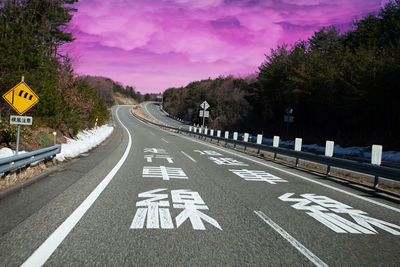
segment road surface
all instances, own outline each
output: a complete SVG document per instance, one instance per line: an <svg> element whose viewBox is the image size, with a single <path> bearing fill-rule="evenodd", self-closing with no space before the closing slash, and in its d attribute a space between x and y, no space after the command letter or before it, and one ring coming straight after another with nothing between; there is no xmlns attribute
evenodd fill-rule
<svg viewBox="0 0 400 267"><path fill-rule="evenodd" d="M90 152L88 156L72 162L55 174L0 201L0 210L2 230L0 240L0 263L4 266L39 266L88 266L99 265L110 266L145 265L178 266L182 265L209 266L219 265L238 266L252 265L321 266L371 266L376 265L399 266L400 228L400 205L380 199L326 180L316 175L246 155L236 151L165 131L137 120L130 112L130 107L120 106L113 109L116 125L115 135L100 147Z"/></svg>
<svg viewBox="0 0 400 267"><path fill-rule="evenodd" d="M184 129L188 129L188 126L181 122L170 117L164 112L160 110L160 103L158 102L145 102L142 106L145 112L149 114L152 118L161 123L172 127L181 127Z"/></svg>

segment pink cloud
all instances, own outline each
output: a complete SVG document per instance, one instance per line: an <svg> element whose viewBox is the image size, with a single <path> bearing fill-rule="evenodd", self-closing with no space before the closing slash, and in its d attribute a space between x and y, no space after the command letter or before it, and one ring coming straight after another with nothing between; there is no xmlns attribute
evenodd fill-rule
<svg viewBox="0 0 400 267"><path fill-rule="evenodd" d="M370 12L377 12L382 4L380 0L272 0L268 1L256 0L241 1L237 0L148 0L144 1L104 0L79 1L76 5L78 9L71 24L75 28L74 33L76 40L67 50L74 56L74 66L77 73L110 77L127 85L132 85L142 92L159 92L173 86L182 86L194 80L206 79L231 74L240 75L254 73L265 58L264 54L283 42L292 43L309 37L322 27L334 24L346 29L355 17L360 17Z"/></svg>

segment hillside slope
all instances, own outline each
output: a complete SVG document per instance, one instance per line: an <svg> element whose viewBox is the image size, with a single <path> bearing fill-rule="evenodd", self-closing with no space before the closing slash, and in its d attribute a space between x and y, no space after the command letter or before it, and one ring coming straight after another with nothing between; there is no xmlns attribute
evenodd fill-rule
<svg viewBox="0 0 400 267"><path fill-rule="evenodd" d="M119 83L112 80L108 78L99 76L89 76L84 76L78 78L86 82L91 86L89 87L93 88L97 92L104 101L108 107L118 104L137 104L141 99L140 93L136 93L133 87L129 86L124 87Z"/></svg>

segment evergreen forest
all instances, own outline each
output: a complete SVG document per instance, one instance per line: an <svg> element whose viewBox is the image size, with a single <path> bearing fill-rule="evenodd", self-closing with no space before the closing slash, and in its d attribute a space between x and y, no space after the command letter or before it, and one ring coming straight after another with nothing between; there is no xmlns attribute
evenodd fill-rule
<svg viewBox="0 0 400 267"><path fill-rule="evenodd" d="M2 95L21 81L23 75L25 81L39 97L40 101L24 115L33 116L33 127L50 127L58 130L65 135L73 136L81 129L88 127L93 127L96 117L99 117L99 123L102 124L110 119L105 102L94 89L90 87L86 81L76 78L71 63L71 58L63 52L62 46L72 42L74 38L68 27L73 15L77 10L72 7L76 0L5 0L0 2L0 94ZM18 115L2 98L0 102L1 136L1 143L9 143L15 134L13 128L8 125L9 115Z"/></svg>
<svg viewBox="0 0 400 267"><path fill-rule="evenodd" d="M210 118L206 120L209 127L224 130L246 131L254 134L263 133L265 137L279 135L287 139L301 137L308 143L324 144L325 140L333 140L343 146L382 144L386 149L400 150L400 113L398 109L400 97L400 0L395 0L388 3L375 14L370 14L361 19L353 21L351 30L341 33L333 26L323 28L313 34L309 39L300 41L292 45L282 44L266 54L265 61L259 66L257 74L243 79L230 76L193 82L182 88L171 88L165 91L163 104L166 111L173 115L192 122L201 123L199 116L200 105L205 99L210 105ZM285 110L289 107L293 109L294 122L290 124L288 134L284 120Z"/></svg>

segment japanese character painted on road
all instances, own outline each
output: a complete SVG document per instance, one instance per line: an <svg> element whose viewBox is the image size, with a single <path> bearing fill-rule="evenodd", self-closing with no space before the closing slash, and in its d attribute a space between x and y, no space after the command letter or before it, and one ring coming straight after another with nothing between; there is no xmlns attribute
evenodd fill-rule
<svg viewBox="0 0 400 267"><path fill-rule="evenodd" d="M161 154L168 154L168 153L165 149L155 148L144 148L144 153L148 153Z"/></svg>
<svg viewBox="0 0 400 267"><path fill-rule="evenodd" d="M200 155L218 156L224 156L218 152L210 150L203 150L205 151L198 150L194 150L194 152L196 152L200 153Z"/></svg>
<svg viewBox="0 0 400 267"><path fill-rule="evenodd" d="M156 167L158 166L152 167L154 166L144 166L143 168L142 177L147 178L162 178L163 180L178 179L188 179L188 178L184 171L180 168L175 168L162 166Z"/></svg>
<svg viewBox="0 0 400 267"><path fill-rule="evenodd" d="M394 235L400 235L400 226L368 216L366 212L360 210L354 209L350 206L325 196L310 194L305 194L299 195L303 198L290 198L295 193L287 193L280 196L279 199L286 202L297 202L291 206L298 210L305 210L307 214L327 227L337 233L372 234L376 234L379 232L374 228L379 228ZM337 214L345 215L346 214L356 222L353 222ZM313 205L308 205L313 203Z"/></svg>
<svg viewBox="0 0 400 267"><path fill-rule="evenodd" d="M159 193L168 189L162 188L160 189L156 189L141 193L137 196L147 199L136 202L137 209L130 227L132 229L141 229L145 228L150 229L173 229L174 227L169 208L171 203L168 200L168 194ZM176 224L176 228L179 228L185 221L190 220L193 230L205 230L204 221L221 230L223 230L216 220L199 210L208 210L208 207L198 193L187 189L180 189L178 190L171 190L173 208L180 209L184 209L175 217Z"/></svg>
<svg viewBox="0 0 400 267"><path fill-rule="evenodd" d="M221 230L222 229L216 220L207 215L199 210L208 210L208 208L205 204L203 200L197 192L182 189L180 190L172 190L171 192L173 203L174 201L173 207L175 208L184 209L176 218L177 229L188 219L189 219L192 225L193 229L198 230L205 230L205 227L202 221L203 220L207 222L217 228Z"/></svg>
<svg viewBox="0 0 400 267"><path fill-rule="evenodd" d="M241 162L232 158L223 158L209 157L209 159L213 161L215 163L219 165L239 166L248 166L248 164Z"/></svg>
<svg viewBox="0 0 400 267"><path fill-rule="evenodd" d="M133 229L141 229L144 227L144 223L147 216L147 223L146 228L152 229L150 228L159 229L160 227L160 221L161 223L161 229L174 229L170 213L169 208L168 194L156 194L167 189L156 189L141 193L138 196L141 198L148 198L148 199L136 202L136 206L138 207L130 228Z"/></svg>
<svg viewBox="0 0 400 267"><path fill-rule="evenodd" d="M238 170L232 169L228 170L230 171L247 181L263 181L271 184L275 184L278 182L287 182L287 181L281 178L265 172L265 171L250 170L244 169Z"/></svg>
<svg viewBox="0 0 400 267"><path fill-rule="evenodd" d="M164 159L169 163L174 163L172 157L168 155L148 155L144 155L144 157L147 161L148 162L153 162L153 160L154 156L155 156L156 159Z"/></svg>

